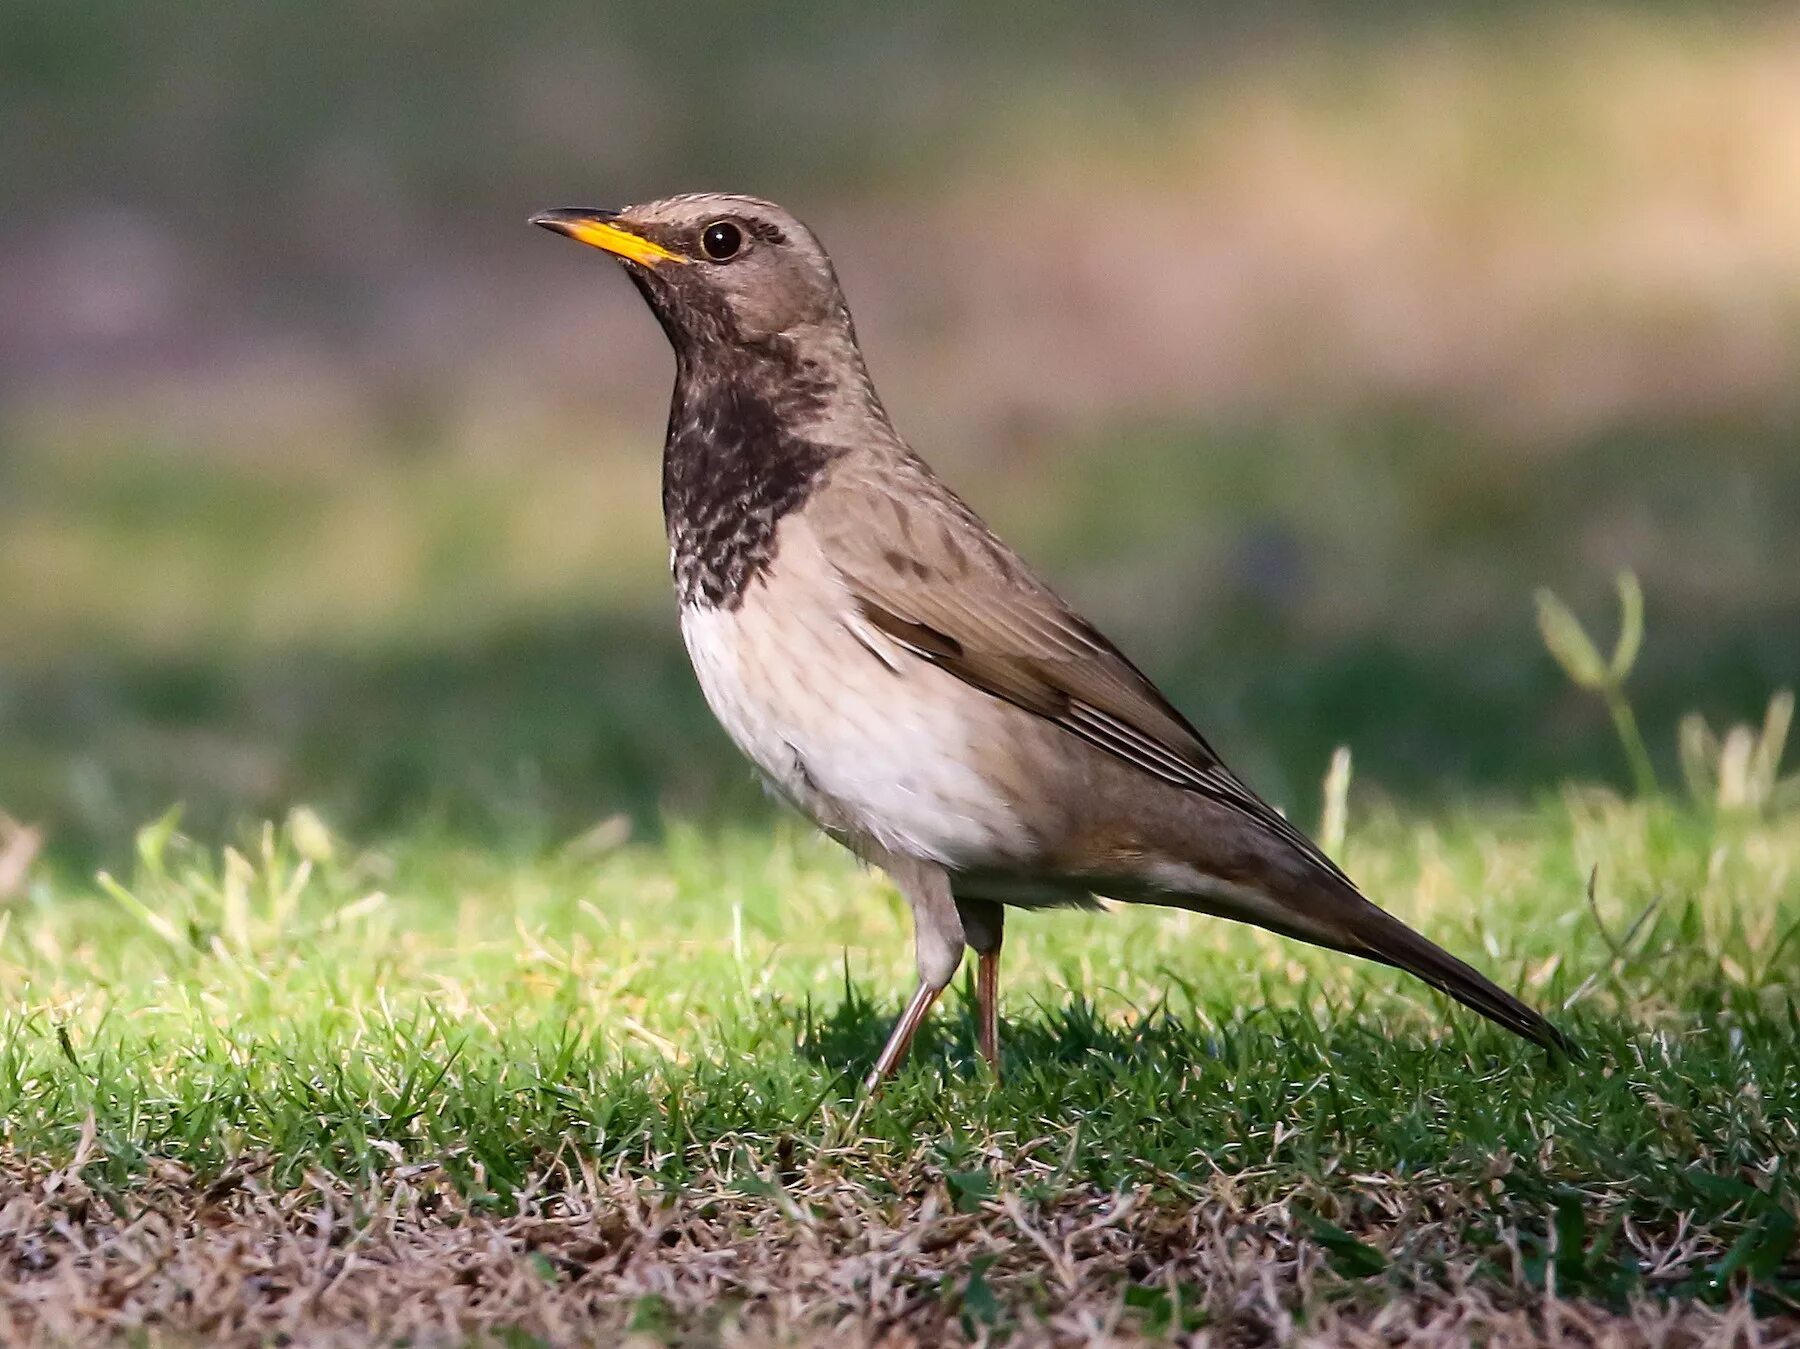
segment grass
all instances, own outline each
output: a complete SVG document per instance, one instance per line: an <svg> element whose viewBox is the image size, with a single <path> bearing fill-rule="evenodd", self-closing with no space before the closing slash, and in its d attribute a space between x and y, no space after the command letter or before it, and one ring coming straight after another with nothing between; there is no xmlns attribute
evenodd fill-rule
<svg viewBox="0 0 1800 1349"><path fill-rule="evenodd" d="M1792 16L1627 6L1373 7L1352 1L1257 18L1135 4L1097 29L1087 10L837 17L643 5L411 16L277 5L143 24L128 5L0 17L0 161L13 193L0 425L0 1343L941 1343L1154 1343L1198 1331L1228 1343L1772 1343L1800 1336L1794 1162L1800 1103L1800 799L1748 726L1800 664L1800 573L1782 565L1800 520ZM1333 748L1355 751L1344 861L1380 900L1565 1023L1589 1054L1558 1065L1392 973L1193 916L1140 911L1017 918L1005 964L1005 1081L980 1068L960 986L897 1084L866 1105L853 1090L911 985L908 919L888 887L771 809L702 709L669 619L653 460L668 358L638 300L519 223L564 192L617 200L712 182L786 198L827 230L889 405L921 450L1137 657L1267 794L1307 821ZM1647 637L1628 678L1571 685L1532 633L1533 591L1555 591L1606 653L1617 571L1642 578ZM1613 729L1625 695L1648 749L1626 768Z"/></svg>
<svg viewBox="0 0 1800 1349"><path fill-rule="evenodd" d="M1648 423L1556 442L1536 458L1456 417L1398 413L1328 423L1155 420L1040 452L1062 472L966 464L956 479L1154 670L1232 757L1303 820L1333 743L1356 752L1345 862L1378 898L1569 1025L1589 1058L1558 1066L1393 974L1190 915L1023 916L1008 936L1004 1084L977 1066L965 996L950 999L904 1079L862 1111L853 1090L910 986L909 924L886 886L772 811L703 711L667 618L649 459L627 445L409 458L364 441L340 464L296 453L242 461L209 442L157 451L82 423L16 422L0 486L0 806L0 892L0 1340L564 1342L632 1334L692 1342L1158 1341L1204 1324L1226 1337L1509 1344L1787 1333L1795 1315L1800 816L1771 734L1674 724L1696 702L1716 725L1752 721L1793 667L1792 576L1770 565L1798 500L1790 422ZM1683 801L1567 786L1571 774L1626 778L1604 702L1572 686L1531 632L1533 587L1563 592L1603 653L1614 627L1601 579L1615 564L1642 570L1648 631L1628 680L1652 775L1693 784ZM171 798L189 810L136 833Z"/></svg>
<svg viewBox="0 0 1800 1349"><path fill-rule="evenodd" d="M1364 1321L1386 1297L1430 1301L1452 1276L1476 1289L1495 1336L1536 1328L1551 1294L1625 1325L1670 1301L1698 1333L1737 1305L1780 1317L1800 1308L1793 1158L1800 1153L1800 1030L1793 985L1800 958L1800 837L1794 818L1723 817L1575 790L1512 814L1372 815L1352 823L1345 860L1391 907L1559 1016L1589 1053L1580 1065L1556 1064L1390 973L1200 917L1141 910L1019 918L1006 950L1004 1082L977 1067L967 1005L951 999L899 1083L859 1111L855 1089L911 979L908 922L887 886L797 829L670 827L656 843L631 843L621 821L538 857L460 850L425 832L361 851L305 811L220 853L185 841L168 819L141 832L135 869L118 879L42 878L7 915L0 967L0 1143L41 1268L13 1251L12 1324L94 1336L72 1301L44 1312L34 1278L103 1284L123 1230L163 1212L165 1264L191 1262L211 1223L238 1221L280 1247L324 1207L344 1224L326 1245L351 1250L473 1225L525 1261L531 1222L560 1225L515 1325L536 1334L666 1316L665 1330L713 1335L722 1315L765 1333L805 1333L873 1310L870 1287L832 1285L818 1262L868 1260L870 1233L964 1217L938 1247L890 1255L908 1268L895 1322L918 1336L1009 1327L1055 1335L1074 1307L1132 1334L1185 1314L1245 1328L1276 1313ZM1233 1241L1158 1244L1141 1224L1193 1222L1198 1214L1241 1226L1283 1261L1272 1303L1247 1312ZM170 1332L254 1334L272 1305L241 1280L212 1327L158 1300L169 1276L152 1260L136 1305ZM756 1295L777 1273L754 1264L727 1275L683 1253L697 1240L791 1262L817 1299L803 1312ZM573 1249L606 1213L681 1234L621 1265ZM1070 1233L1129 1203L1116 1261L1020 1239L1037 1225ZM412 1325L396 1308L322 1300L289 1330ZM450 1318L461 1335L501 1325L476 1299ZM93 1197L71 1227L66 1188Z"/></svg>

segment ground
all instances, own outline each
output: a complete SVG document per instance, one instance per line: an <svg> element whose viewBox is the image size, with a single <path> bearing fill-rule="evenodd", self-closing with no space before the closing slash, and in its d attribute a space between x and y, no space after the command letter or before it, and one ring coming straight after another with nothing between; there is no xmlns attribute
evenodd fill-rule
<svg viewBox="0 0 1800 1349"><path fill-rule="evenodd" d="M1800 1036L1793 1009L1800 839L1792 822L1635 803L1595 789L1553 795L1530 810L1351 816L1343 859L1397 911L1557 1016L1586 1050L1579 1064L1551 1060L1397 975L1202 917L1142 910L1021 917L1006 949L1006 1076L996 1083L973 1055L968 1005L951 1000L899 1082L874 1101L855 1089L909 983L908 925L887 886L796 828L671 826L639 841L617 820L556 853L510 858L415 838L359 851L306 811L221 853L185 841L169 820L145 830L126 875L42 883L9 912L0 959L0 1113L7 1189L0 1211L0 1330L8 1342L554 1342L635 1333L646 1343L1160 1342L1587 1343L1774 1343L1800 1334L1793 1162L1800 1109Z"/></svg>
<svg viewBox="0 0 1800 1349"><path fill-rule="evenodd" d="M1 14L0 329L0 1343L333 1344L1147 1342L1762 1344L1800 1341L1794 1162L1800 1102L1800 803L1776 693L1800 670L1800 249L1800 47L1791 6L1481 5L777 7L625 0L605 6L32 6ZM1260 792L1312 828L1376 898L1567 1026L1587 1057L1554 1062L1393 973L1187 914L1024 915L1007 936L1004 1082L980 1067L960 985L900 1080L873 1102L854 1089L911 986L908 921L892 891L772 807L706 714L675 636L656 490L671 359L651 317L612 266L528 227L532 210L708 186L769 193L816 225L835 256L888 409L921 453L1144 667ZM1647 753L1543 649L1532 595L1553 588L1610 650L1615 575L1642 582L1645 639L1624 687Z"/></svg>

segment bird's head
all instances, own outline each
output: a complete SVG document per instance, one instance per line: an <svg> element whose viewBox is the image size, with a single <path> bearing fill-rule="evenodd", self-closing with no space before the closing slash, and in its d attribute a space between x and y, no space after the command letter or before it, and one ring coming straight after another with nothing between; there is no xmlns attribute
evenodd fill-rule
<svg viewBox="0 0 1800 1349"><path fill-rule="evenodd" d="M540 212L530 222L609 252L619 259L658 317L678 352L763 345L779 339L804 340L808 335L849 337L849 319L832 263L811 231L783 208L755 198L723 194L689 194L618 209L565 208Z"/></svg>

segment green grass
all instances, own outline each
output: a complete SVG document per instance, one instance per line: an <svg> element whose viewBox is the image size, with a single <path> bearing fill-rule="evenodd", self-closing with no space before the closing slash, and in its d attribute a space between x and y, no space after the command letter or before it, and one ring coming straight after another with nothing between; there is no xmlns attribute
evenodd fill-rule
<svg viewBox="0 0 1800 1349"><path fill-rule="evenodd" d="M1563 1300L1620 1341L1738 1334L1734 1315L1799 1311L1800 803L1741 730L1800 666L1800 573L1784 565L1800 520L1800 436L1787 380L1795 321L1780 16L1618 7L1320 5L1277 19L1137 3L1101 23L1079 6L842 16L629 4L407 15L273 5L144 21L120 3L0 16L1 171L15 182L21 342L5 352L0 430L0 1338L280 1341L726 1339L807 1337L1153 1339L1209 1323L1227 1343L1353 1331L1426 1344L1556 1339ZM827 224L885 392L922 451L1158 679L1249 779L1305 822L1334 747L1356 754L1345 863L1379 900L1565 1023L1588 1057L1555 1063L1394 973L1188 914L1018 916L1004 961L1006 1079L981 1068L960 984L901 1079L873 1103L854 1091L911 986L910 923L890 889L771 808L701 706L669 615L653 456L664 391L596 357L655 332L597 282L593 325L545 307L574 274L520 219L564 190L621 199L711 182L773 193ZM1532 592L1548 586L1610 647L1613 574L1642 578L1648 635L1627 687L1663 788L1677 783L1677 719L1697 708L1718 726L1701 791L1625 802L1626 764L1601 701L1573 688L1532 632ZM1104 260L1055 224L1099 202L1218 317L1092 290ZM1035 343L1078 314L1085 350Z"/></svg>
<svg viewBox="0 0 1800 1349"><path fill-rule="evenodd" d="M909 923L885 884L797 829L671 827L657 844L624 842L620 825L560 852L524 857L462 850L424 832L370 852L329 836L310 814L216 855L157 825L141 834L136 870L116 880L43 879L6 915L0 965L0 1144L25 1169L60 1165L93 1133L83 1174L100 1192L124 1197L170 1161L209 1181L253 1158L275 1188L297 1188L315 1168L360 1185L434 1163L476 1207L502 1212L565 1154L651 1181L677 1200L701 1176L755 1187L798 1166L818 1166L879 1196L909 1159L1043 1205L1067 1187L1142 1188L1168 1203L1209 1192L1223 1174L1261 1203L1296 1196L1331 1222L1363 1234L1385 1222L1372 1175L1401 1192L1446 1184L1487 1197L1456 1216L1453 1245L1501 1261L1505 1240L1551 1242L1556 1223L1585 1222L1581 1260L1564 1259L1564 1293L1719 1296L1759 1278L1770 1299L1800 1295L1791 1262L1800 1094L1800 830L1795 819L1720 819L1573 790L1518 813L1369 818L1352 827L1345 860L1395 910L1558 1017L1588 1052L1581 1064L1555 1063L1392 973L1198 916L1140 910L1017 917L1004 960L1006 1079L996 1085L974 1058L967 1000L950 999L898 1083L855 1118L856 1086L910 985ZM1679 1227L1703 1234L1699 1255L1651 1279L1626 1238L1669 1240ZM1027 1184L1013 1177L1036 1154L1056 1164Z"/></svg>
<svg viewBox="0 0 1800 1349"><path fill-rule="evenodd" d="M1797 499L1787 427L1711 428L1712 468L1761 485L1694 517L1685 435L1649 428L1564 446L1556 464L1519 464L1471 430L1392 416L1317 437L1284 426L1151 426L1053 452L1065 475L969 472L969 493L1073 588L1272 795L1309 823L1329 748L1348 742L1358 768L1343 861L1377 899L1558 1018L1588 1051L1581 1064L1556 1063L1394 973L1198 916L1142 910L1016 917L1004 960L1006 1079L981 1068L960 984L897 1084L866 1105L854 1090L911 986L910 921L890 888L771 807L702 709L665 610L649 460L618 449L589 459L551 448L508 466L392 460L343 479L316 465L223 469L46 436L0 467L0 570L21 602L0 611L0 806L45 829L49 845L0 907L0 1180L28 1199L10 1220L13 1283L57 1340L90 1334L79 1297L28 1302L47 1270L108 1271L83 1251L139 1250L134 1287L167 1295L121 1324L216 1329L177 1298L218 1224L317 1273L307 1225L341 1211L340 1237L438 1298L453 1240L514 1250L531 1306L540 1257L600 1339L637 1319L704 1338L721 1302L770 1285L875 1325L859 1264L882 1232L930 1243L897 1257L925 1340L1075 1315L1161 1335L1199 1314L1244 1327L1246 1297L1323 1327L1410 1297L1422 1325L1452 1302L1501 1343L1560 1296L1649 1325L1672 1298L1684 1317L1791 1311L1800 1298L1793 1157L1800 1152L1800 822L1793 788L1739 730L1700 758L1732 787L1634 803L1570 775L1627 776L1604 708L1571 685L1530 630L1533 586L1564 591L1605 650L1615 622L1590 557L1641 566L1650 617L1628 688L1664 785L1675 783L1675 717L1698 703L1715 722L1753 721L1792 665L1791 578L1759 561ZM743 1262L738 1283L690 1279L655 1253L635 1276L537 1232L548 1213L613 1214ZM368 1328L365 1311L282 1312L254 1271L224 1294L238 1339ZM1129 1199L1110 1248L1058 1266L1019 1224L1074 1242ZM1612 558L1591 544L1637 516L1660 522L1653 548ZM515 1322L472 1299L455 1316L463 1333L502 1332ZM135 1247L151 1214L170 1224L160 1251ZM171 798L188 812L136 833ZM1133 529L1096 528L1095 500Z"/></svg>

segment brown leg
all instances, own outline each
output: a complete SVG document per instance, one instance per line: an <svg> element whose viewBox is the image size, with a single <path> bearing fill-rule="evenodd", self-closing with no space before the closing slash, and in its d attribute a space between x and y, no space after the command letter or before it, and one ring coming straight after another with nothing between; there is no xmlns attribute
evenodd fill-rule
<svg viewBox="0 0 1800 1349"><path fill-rule="evenodd" d="M978 1043L980 1052L996 1076L1000 1076L1001 1066L998 1032L998 984L999 950L978 953L977 991Z"/></svg>
<svg viewBox="0 0 1800 1349"><path fill-rule="evenodd" d="M1003 936L1004 910L1002 906L991 901L974 899L958 899L957 904L967 942L976 951L978 959L976 986L977 1040L979 1051L997 1077L1001 1069L998 1027L999 962Z"/></svg>
<svg viewBox="0 0 1800 1349"><path fill-rule="evenodd" d="M894 1027L876 1063L865 1081L865 1090L874 1094L887 1078L892 1077L906 1058L914 1037L943 990L922 980L911 1000Z"/></svg>
<svg viewBox="0 0 1800 1349"><path fill-rule="evenodd" d="M961 962L965 941L959 910L951 895L948 875L941 867L915 859L890 856L882 859L882 864L909 902L915 919L915 951L920 980L914 995L895 1026L864 1087L872 1093L902 1064L917 1032Z"/></svg>

